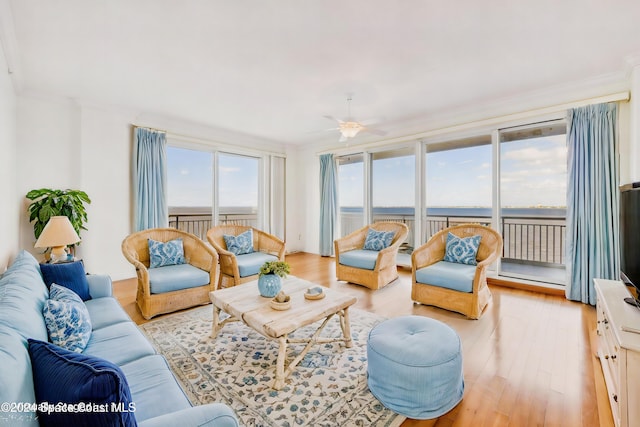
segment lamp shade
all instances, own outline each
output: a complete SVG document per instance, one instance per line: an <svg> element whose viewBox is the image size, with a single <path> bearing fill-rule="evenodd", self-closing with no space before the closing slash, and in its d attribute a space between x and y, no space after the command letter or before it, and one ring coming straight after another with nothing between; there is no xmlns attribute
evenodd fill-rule
<svg viewBox="0 0 640 427"><path fill-rule="evenodd" d="M64 249L67 245L73 244L78 242L81 240L69 220L66 216L52 216L47 223L35 244L35 248L52 248L52 258L55 260L66 256Z"/></svg>

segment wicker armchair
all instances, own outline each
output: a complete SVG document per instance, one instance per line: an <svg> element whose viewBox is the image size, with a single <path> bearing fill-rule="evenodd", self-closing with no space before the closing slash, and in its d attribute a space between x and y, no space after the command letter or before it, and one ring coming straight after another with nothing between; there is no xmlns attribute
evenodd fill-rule
<svg viewBox="0 0 640 427"><path fill-rule="evenodd" d="M157 314L167 313L194 306L209 303L209 292L216 289L218 270L218 257L216 252L204 242L194 235L186 232L171 228L158 228L140 231L127 236L122 243L121 249L126 259L135 266L138 282L136 301L144 318L149 319ZM183 239L184 256L186 263L209 274L209 282L203 285L159 293L152 293L149 270L150 260L148 245L148 238L158 241L165 242L179 238ZM166 267L152 269L156 273Z"/></svg>
<svg viewBox="0 0 640 427"><path fill-rule="evenodd" d="M390 222L377 222L357 230L341 238L334 241L336 261L336 273L337 279L361 285L375 290L383 287L398 277L396 259L400 245L404 242L408 234L408 228L404 223ZM377 231L395 231L394 236L390 246L373 254L375 265L370 269L344 264L345 258L341 260L341 256L351 251L363 249L369 227Z"/></svg>
<svg viewBox="0 0 640 427"><path fill-rule="evenodd" d="M241 274L242 266L242 262L249 262L255 265L262 264L267 261L272 260L284 261L285 257L285 242L274 236L265 232L249 226L233 225L220 225L209 229L206 235L209 242L217 252L219 257L220 267L219 288L227 286L233 286L253 280L258 279L258 271L254 268L247 268L252 272L249 274ZM252 228L253 238L253 248L255 252L251 254L237 256L233 253L228 251L223 236L228 235L236 236L247 231ZM245 259L250 257L250 261Z"/></svg>
<svg viewBox="0 0 640 427"><path fill-rule="evenodd" d="M421 303L434 306L461 313L472 319L478 319L491 298L491 293L487 284L486 275L487 267L499 257L502 251L503 241L499 233L491 228L477 224L463 224L445 229L432 236L430 240L412 253L412 300ZM447 237L449 232L459 237L466 237L480 235L481 239L476 257L477 265L473 266L444 262L440 263L446 268L444 272L440 271L440 275L446 278L446 274L451 274L452 283L455 275L459 281L461 276L468 273L470 292L458 290L417 281L416 274L422 270L434 265L444 260ZM462 273L464 268L467 273Z"/></svg>

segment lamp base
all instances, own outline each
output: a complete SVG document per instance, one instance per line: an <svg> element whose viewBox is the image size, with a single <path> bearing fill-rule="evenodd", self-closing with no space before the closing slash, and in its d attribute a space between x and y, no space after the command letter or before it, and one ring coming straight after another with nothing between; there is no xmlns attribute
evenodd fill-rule
<svg viewBox="0 0 640 427"><path fill-rule="evenodd" d="M65 246L60 246L56 247L52 247L51 250L50 258L52 263L60 262L62 261L66 261L68 257Z"/></svg>

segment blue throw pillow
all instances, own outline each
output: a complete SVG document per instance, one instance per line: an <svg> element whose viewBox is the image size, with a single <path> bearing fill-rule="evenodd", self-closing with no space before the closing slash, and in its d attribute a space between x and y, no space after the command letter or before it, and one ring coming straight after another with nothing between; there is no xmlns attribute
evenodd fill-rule
<svg viewBox="0 0 640 427"><path fill-rule="evenodd" d="M383 231L377 231L373 229L369 228L367 234L364 245L363 249L368 250L379 251L386 248L390 246L394 236L395 232L391 231L387 232Z"/></svg>
<svg viewBox="0 0 640 427"><path fill-rule="evenodd" d="M55 299L50 298L46 301L43 310L43 315L50 341L54 344L71 351L78 352L82 352L86 346L91 336L92 328L90 317L86 306L74 292L58 285L52 283L50 297L52 294Z"/></svg>
<svg viewBox="0 0 640 427"><path fill-rule="evenodd" d="M253 236L252 229L250 229L242 233L237 236L227 235L223 235L224 240L228 251L232 252L236 255L248 254L254 252L253 245Z"/></svg>
<svg viewBox="0 0 640 427"><path fill-rule="evenodd" d="M470 265L477 265L477 261L476 258L481 238L480 235L462 238L456 236L449 232L447 237L444 261L455 263L458 263Z"/></svg>
<svg viewBox="0 0 640 427"><path fill-rule="evenodd" d="M89 291L89 286L82 261L74 261L76 262L63 263L39 264L45 284L49 287L54 283L69 288L78 294L83 301L91 299Z"/></svg>
<svg viewBox="0 0 640 427"><path fill-rule="evenodd" d="M55 405L59 403L91 405L92 411L37 412L41 426L137 426L134 414L135 408L126 378L119 367L104 359L72 352L46 342L28 339L28 348L31 361L36 399L37 403L45 402Z"/></svg>
<svg viewBox="0 0 640 427"><path fill-rule="evenodd" d="M155 268L170 265L177 265L185 263L184 254L183 242L182 238L178 238L165 243L151 239L148 239L149 252L150 256L150 268Z"/></svg>

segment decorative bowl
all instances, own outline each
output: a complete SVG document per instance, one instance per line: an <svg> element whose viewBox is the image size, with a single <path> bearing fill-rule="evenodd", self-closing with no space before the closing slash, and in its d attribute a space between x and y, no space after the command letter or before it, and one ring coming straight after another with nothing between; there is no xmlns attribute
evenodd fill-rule
<svg viewBox="0 0 640 427"><path fill-rule="evenodd" d="M311 287L313 288L308 288L304 295L305 298L311 300L316 300L321 299L325 297L325 294L322 288L323 287Z"/></svg>
<svg viewBox="0 0 640 427"><path fill-rule="evenodd" d="M291 305L291 301L289 299L285 302L278 302L275 299L271 300L270 305L272 309L281 311L290 309Z"/></svg>

